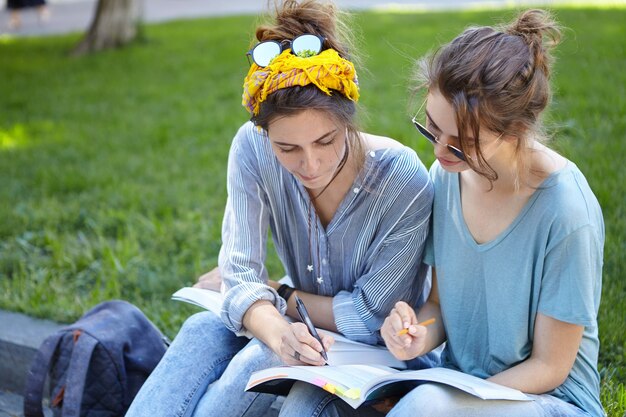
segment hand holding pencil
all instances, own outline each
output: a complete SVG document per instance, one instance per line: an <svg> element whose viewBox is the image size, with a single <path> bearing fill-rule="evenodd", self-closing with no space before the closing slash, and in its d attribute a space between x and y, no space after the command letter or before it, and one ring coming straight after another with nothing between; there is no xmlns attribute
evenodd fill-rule
<svg viewBox="0 0 626 417"><path fill-rule="evenodd" d="M416 323L416 325L427 326L431 324L435 323L436 319L435 318L431 318L422 322ZM410 329L410 325L409 325L397 332L397 336L402 336L400 335L408 334Z"/></svg>
<svg viewBox="0 0 626 417"><path fill-rule="evenodd" d="M398 302L387 317L381 329L381 334L390 352L397 358L401 360L410 360L425 353L426 341L426 336L428 332L427 327L436 322L436 318L430 318L420 322L417 317L416 313L411 306L404 302Z"/></svg>

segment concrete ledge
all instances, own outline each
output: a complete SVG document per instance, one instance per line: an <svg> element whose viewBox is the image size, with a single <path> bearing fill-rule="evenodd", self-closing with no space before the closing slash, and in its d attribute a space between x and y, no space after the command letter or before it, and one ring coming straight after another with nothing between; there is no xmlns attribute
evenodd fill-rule
<svg viewBox="0 0 626 417"><path fill-rule="evenodd" d="M23 417L23 397L19 395L6 391L0 390L0 417ZM53 417L52 410L46 406L43 406L43 412L45 417Z"/></svg>
<svg viewBox="0 0 626 417"><path fill-rule="evenodd" d="M0 389L20 394L23 392L27 373L30 368L34 355L45 338L64 326L48 320L35 319L22 314L0 310Z"/></svg>

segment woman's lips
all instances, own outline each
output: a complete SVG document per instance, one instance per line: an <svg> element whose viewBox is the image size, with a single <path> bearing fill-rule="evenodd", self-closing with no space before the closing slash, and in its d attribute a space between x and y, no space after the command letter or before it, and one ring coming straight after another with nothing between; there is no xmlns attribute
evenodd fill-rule
<svg viewBox="0 0 626 417"><path fill-rule="evenodd" d="M312 182L320 178L320 176L314 176L310 177L300 174L298 174L302 180L309 182Z"/></svg>
<svg viewBox="0 0 626 417"><path fill-rule="evenodd" d="M448 167L457 165L461 163L463 161L459 160L453 161L445 159L446 158L437 158L437 159L440 163L442 166L446 166Z"/></svg>

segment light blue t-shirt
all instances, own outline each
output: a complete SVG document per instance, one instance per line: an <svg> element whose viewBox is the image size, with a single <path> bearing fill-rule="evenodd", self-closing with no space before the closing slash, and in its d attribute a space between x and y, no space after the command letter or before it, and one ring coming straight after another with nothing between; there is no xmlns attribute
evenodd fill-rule
<svg viewBox="0 0 626 417"><path fill-rule="evenodd" d="M444 365L484 379L528 359L532 349L535 318L538 312L558 320L584 326L583 338L573 367L566 381L550 394L576 405L594 416L604 415L599 399L599 377L597 363L599 346L597 322L597 314L600 300L604 237L604 224L600 207L585 178L576 165L570 162L561 170L550 175L532 196L515 220L496 238L484 244L477 244L470 233L462 214L458 174L446 173L436 161L430 172L435 188L432 229L425 252L425 262L436 267L442 317L447 334L447 344L442 358Z"/></svg>

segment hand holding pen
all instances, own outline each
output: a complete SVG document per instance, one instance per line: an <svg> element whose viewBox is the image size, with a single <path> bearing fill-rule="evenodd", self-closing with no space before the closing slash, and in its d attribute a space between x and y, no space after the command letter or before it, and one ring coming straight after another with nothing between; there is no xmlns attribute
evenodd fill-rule
<svg viewBox="0 0 626 417"><path fill-rule="evenodd" d="M296 295L294 295L296 304L296 308L300 317L302 321L306 326L310 335L314 337L320 344L322 348L321 352L319 352L323 359L327 362L328 358L323 342L312 322L305 306L301 299ZM296 351L295 355L297 360L301 359L300 358L300 353Z"/></svg>

